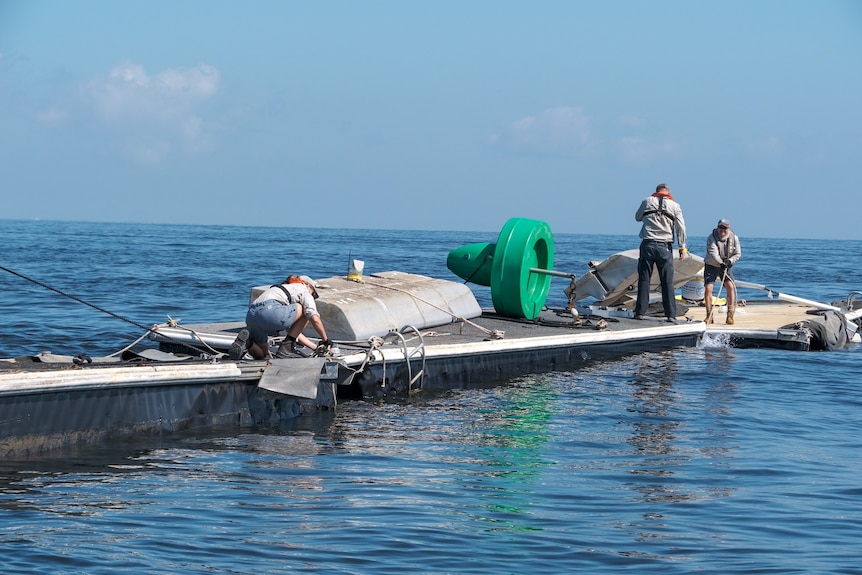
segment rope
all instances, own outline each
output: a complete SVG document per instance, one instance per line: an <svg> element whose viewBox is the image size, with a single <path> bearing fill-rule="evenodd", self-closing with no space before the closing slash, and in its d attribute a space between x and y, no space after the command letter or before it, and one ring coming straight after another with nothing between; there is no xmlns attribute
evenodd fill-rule
<svg viewBox="0 0 862 575"><path fill-rule="evenodd" d="M142 340L146 336L151 333L155 334L159 325L155 324L151 327L147 327L141 324L91 303L71 294L62 291L37 280L0 265L0 269L25 280L94 309L146 331L142 336L128 347L113 354L121 353ZM169 337L162 335L172 342L198 352L203 356L206 352L184 342L173 340Z"/></svg>
<svg viewBox="0 0 862 575"><path fill-rule="evenodd" d="M113 353L106 356L107 357L113 357L121 354L129 350L133 347L138 343L147 337L147 333L145 333L142 335L133 342L125 347Z"/></svg>
<svg viewBox="0 0 862 575"><path fill-rule="evenodd" d="M365 356L361 364L355 368L344 365L345 368L359 374L364 371L368 364L375 360L375 352L380 352L380 358L382 362L382 383L385 388L387 380L387 363L385 355L381 350L385 343L385 339L378 336L372 336L367 340L368 348L365 352ZM357 346L367 342L353 341L352 344Z"/></svg>
<svg viewBox="0 0 862 575"><path fill-rule="evenodd" d="M721 291L725 282L727 278L727 269L725 268L720 285L718 292L717 298L721 299L720 298Z"/></svg>
<svg viewBox="0 0 862 575"><path fill-rule="evenodd" d="M355 368L352 368L342 363L342 366L355 373L360 373L364 371L368 364L374 360L374 352L381 349L385 342L383 338L376 336L372 336L367 341L369 346L365 353L365 357L360 365ZM385 383L386 363L385 355L381 353L381 358L383 362L383 377ZM354 340L349 344L358 346L367 343L364 341Z"/></svg>
<svg viewBox="0 0 862 575"><path fill-rule="evenodd" d="M487 262L492 260L492 257L489 255L484 258L470 275L469 277L464 280L464 284L469 283L472 279L482 268Z"/></svg>
<svg viewBox="0 0 862 575"><path fill-rule="evenodd" d="M171 327L187 331L196 337L206 348L208 350L214 354L218 355L222 353L212 347L199 335L197 331L185 326L179 325L176 320L174 320L168 316L170 321L166 324L154 325L151 331L156 332L159 327ZM186 343L182 343L183 346L190 347L198 351L202 351ZM163 334L159 334L169 339L171 338Z"/></svg>
<svg viewBox="0 0 862 575"><path fill-rule="evenodd" d="M464 322L474 327L487 335L491 336L496 339L502 339L506 333L501 330L492 330L483 327L463 317L455 314L449 310L441 307L418 296L406 290L399 288L382 284L371 282L371 285L403 293L417 300L443 312L449 315L454 319Z"/></svg>

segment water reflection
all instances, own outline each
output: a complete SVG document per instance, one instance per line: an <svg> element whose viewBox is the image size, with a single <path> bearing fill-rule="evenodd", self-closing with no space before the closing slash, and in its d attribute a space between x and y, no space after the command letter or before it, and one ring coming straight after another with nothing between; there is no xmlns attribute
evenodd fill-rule
<svg viewBox="0 0 862 575"><path fill-rule="evenodd" d="M486 411L480 428L483 445L492 449L485 449L489 466L500 470L495 475L504 476L513 481L526 482L535 478L539 469L549 463L540 456L540 450L549 441L548 423L553 413L553 405L558 395L546 376L535 376L522 378L501 389L498 395L500 402L493 410Z"/></svg>
<svg viewBox="0 0 862 575"><path fill-rule="evenodd" d="M705 364L710 375L704 397L704 413L710 417L706 420L703 442L700 448L702 454L714 460L713 464L728 466L728 460L734 457L733 453L739 446L734 442L733 407L740 399L739 385L730 378L736 359L736 351L726 347L722 349L706 349L704 355Z"/></svg>
<svg viewBox="0 0 862 575"><path fill-rule="evenodd" d="M735 448L730 442L732 434L727 431L726 420L730 415L737 391L735 385L725 378L733 363L733 351L726 349L701 352L671 352L640 356L631 379L631 399L624 424L631 428L627 442L634 448L630 475L638 479L627 484L647 506L642 518L659 530L665 529L669 504L701 502L730 495L733 489L729 484L717 485L714 475L707 486L705 477L732 455ZM705 371L711 375L704 390L685 386L687 370ZM709 469L703 469L703 457L710 458ZM639 537L658 535L641 532ZM645 529L644 523L640 522L637 528Z"/></svg>
<svg viewBox="0 0 862 575"><path fill-rule="evenodd" d="M477 509L482 511L473 514L473 520L489 523L491 531L521 531L538 529L531 523L530 509L535 503L535 486L541 479L545 468L554 463L545 457L544 448L551 438L549 427L558 393L547 375L522 377L494 394L496 401L478 413L475 419L467 422L468 428L477 436L482 463L464 480L472 488L480 488L486 493Z"/></svg>
<svg viewBox="0 0 862 575"><path fill-rule="evenodd" d="M556 387L548 377L529 376L495 388L480 390L454 390L415 397L403 402L350 402L340 407L339 415L328 424L315 429L316 438L336 454L356 456L339 463L341 475L349 468L354 481L373 485L380 480L397 485L401 493L410 492L414 504L451 507L450 513L470 522L480 522L493 532L530 530L528 509L535 498L534 485L541 477L544 468L555 463L544 456L544 450L551 437L549 429L557 396ZM368 506L367 493L357 489L355 505ZM391 476L393 468L403 470L396 479Z"/></svg>
<svg viewBox="0 0 862 575"><path fill-rule="evenodd" d="M635 447L641 458L632 473L656 476L668 476L673 474L673 469L687 459L674 444L676 438L675 432L684 422L672 412L677 399L672 384L678 379L675 354L653 354L644 356L637 367L632 380L632 405L626 410L633 416L627 421L632 428L628 443Z"/></svg>

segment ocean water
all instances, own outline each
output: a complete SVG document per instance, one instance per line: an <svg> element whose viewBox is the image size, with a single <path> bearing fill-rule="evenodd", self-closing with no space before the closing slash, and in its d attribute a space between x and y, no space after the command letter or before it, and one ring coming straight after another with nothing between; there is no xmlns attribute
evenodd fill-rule
<svg viewBox="0 0 862 575"><path fill-rule="evenodd" d="M448 391L381 403L345 401L334 411L283 422L276 427L217 429L120 441L36 461L0 461L0 539L4 573L161 573L186 574L343 573L723 573L862 573L862 351L856 343L845 351L811 353L736 349L715 345L630 356L577 371L522 376L495 387ZM107 354L117 351L169 317L189 323L243 319L250 288L297 272L317 277L346 274L349 257L365 260L367 273L398 270L457 280L445 267L447 251L466 243L497 240L494 233L348 230L0 221L0 289L0 358L41 352ZM738 278L796 296L829 302L862 288L862 241L776 240L741 236L744 257L735 268ZM555 235L555 269L582 275L589 262L638 245L635 229L632 236ZM553 279L550 303L563 305L566 280ZM482 305L491 305L488 288L473 288ZM692 250L703 255L705 238L691 239ZM742 298L761 299L765 292L739 290Z"/></svg>

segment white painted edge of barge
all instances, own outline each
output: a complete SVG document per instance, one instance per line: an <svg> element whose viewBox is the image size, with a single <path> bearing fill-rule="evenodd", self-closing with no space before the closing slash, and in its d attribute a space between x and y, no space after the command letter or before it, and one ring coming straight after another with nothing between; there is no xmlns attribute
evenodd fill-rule
<svg viewBox="0 0 862 575"><path fill-rule="evenodd" d="M741 328L730 326L710 326L704 331L708 335L723 335L742 338L759 338L786 339L789 337L807 337L806 330L801 328L779 328L775 329L767 328Z"/></svg>
<svg viewBox="0 0 862 575"><path fill-rule="evenodd" d="M0 374L0 396L10 394L71 391L120 387L151 386L171 384L214 383L235 381L241 378L243 371L234 363L200 365L140 365L119 367L91 368L26 372L13 372Z"/></svg>
<svg viewBox="0 0 862 575"><path fill-rule="evenodd" d="M488 354L545 349L557 349L569 347L584 347L649 340L660 340L687 335L702 336L706 330L706 325L702 322L688 322L677 325L664 324L655 328L643 328L610 332L594 331L583 333L508 339L492 339L476 342L445 344L425 344L425 360L436 358L480 356ZM384 361L404 360L404 351L401 347L393 346L375 350L373 363ZM364 352L337 358L350 366L358 365L364 362L367 356ZM412 352L414 348L408 348L408 353Z"/></svg>

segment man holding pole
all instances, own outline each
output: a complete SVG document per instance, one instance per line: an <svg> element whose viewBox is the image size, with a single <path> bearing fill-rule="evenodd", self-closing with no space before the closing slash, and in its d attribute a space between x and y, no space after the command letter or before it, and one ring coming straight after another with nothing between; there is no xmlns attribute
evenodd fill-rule
<svg viewBox="0 0 862 575"><path fill-rule="evenodd" d="M741 247L738 237L730 228L730 222L726 219L721 219L717 226L707 238L706 253L704 260L704 301L706 308L706 324L713 324L713 301L712 292L715 281L719 278L726 291L727 309L726 324L733 325L737 295L732 266L741 258ZM722 291L719 287L719 296Z"/></svg>

